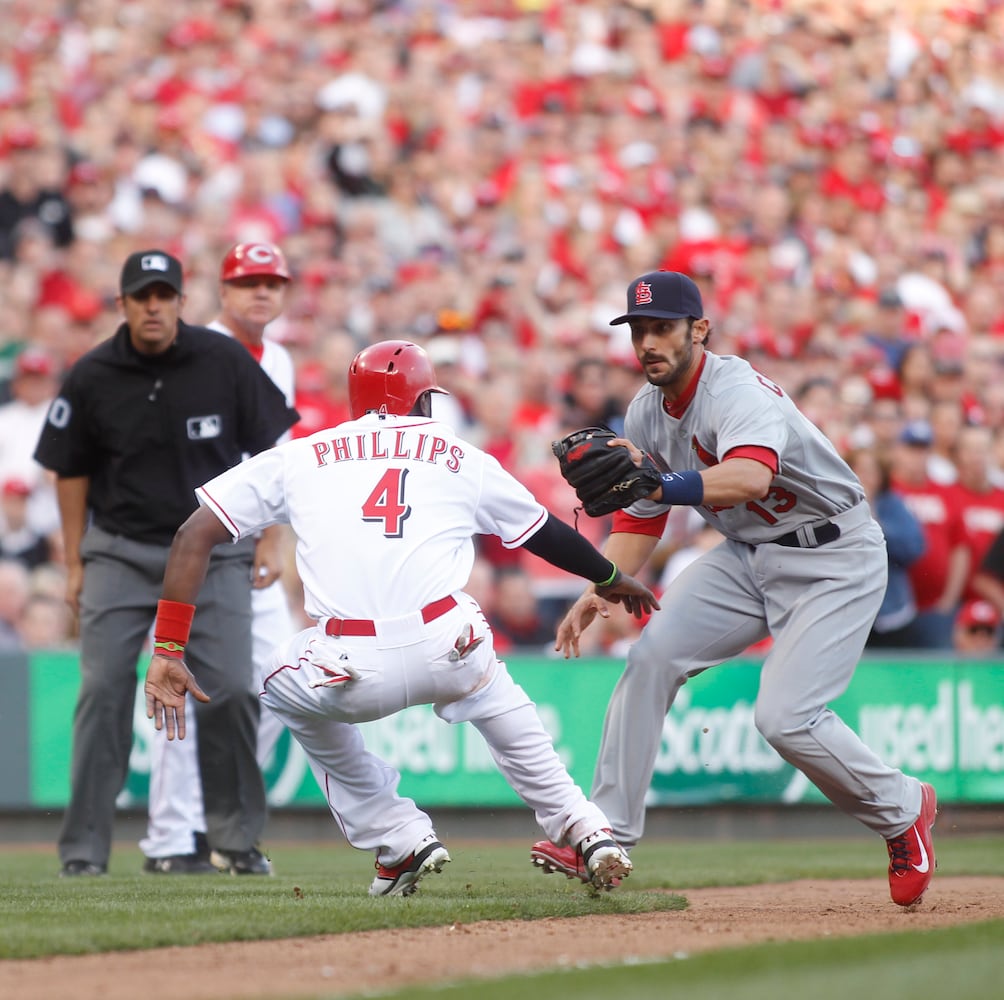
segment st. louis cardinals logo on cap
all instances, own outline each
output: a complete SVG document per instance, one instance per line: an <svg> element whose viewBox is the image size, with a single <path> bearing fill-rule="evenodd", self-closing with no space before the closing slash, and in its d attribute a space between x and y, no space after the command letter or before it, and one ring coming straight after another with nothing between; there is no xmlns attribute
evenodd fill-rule
<svg viewBox="0 0 1004 1000"><path fill-rule="evenodd" d="M611 325L626 323L637 317L648 317L660 319L674 319L691 317L695 319L704 317L703 306L699 289L692 279L682 273L662 270L642 274L628 286L626 299L628 312L610 321Z"/></svg>
<svg viewBox="0 0 1004 1000"><path fill-rule="evenodd" d="M635 290L635 306L651 304L653 300L652 285L643 281L639 281L636 285Z"/></svg>

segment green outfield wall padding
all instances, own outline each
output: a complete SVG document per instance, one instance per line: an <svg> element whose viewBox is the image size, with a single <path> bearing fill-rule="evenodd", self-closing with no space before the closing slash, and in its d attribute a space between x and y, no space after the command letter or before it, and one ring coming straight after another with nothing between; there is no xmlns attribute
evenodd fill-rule
<svg viewBox="0 0 1004 1000"><path fill-rule="evenodd" d="M887 762L936 785L942 802L1004 803L1004 661L958 661L904 657L863 660L846 692L830 706ZM684 686L665 722L648 801L654 805L704 805L718 803L820 803L824 799L804 777L780 759L754 729L754 708L761 663L753 659L732 662L704 672ZM79 675L75 653L36 654L7 666L4 707L10 727L5 739L7 773L1 785L4 806L48 808L64 806L68 792L72 720ZM401 791L427 806L513 806L520 802L500 776L478 732L471 725L449 726L428 707L415 707L396 716L361 726L368 747L402 771ZM607 702L624 664L616 659L567 660L528 656L507 659L511 674L535 701L559 753L575 780L588 792ZM299 746L285 733L265 768L269 799L272 806L325 806ZM146 804L151 740L158 738L144 712L140 691L135 708L135 735L128 779L119 800L121 807Z"/></svg>

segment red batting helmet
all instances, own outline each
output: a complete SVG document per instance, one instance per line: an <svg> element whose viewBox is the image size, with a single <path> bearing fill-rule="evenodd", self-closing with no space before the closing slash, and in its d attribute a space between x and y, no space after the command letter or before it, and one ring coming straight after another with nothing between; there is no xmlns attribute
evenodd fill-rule
<svg viewBox="0 0 1004 1000"><path fill-rule="evenodd" d="M288 281L291 277L287 262L282 251L274 244L259 242L236 243L226 254L221 265L220 281L229 281L248 276L275 276Z"/></svg>
<svg viewBox="0 0 1004 1000"><path fill-rule="evenodd" d="M372 410L401 415L409 415L418 399L425 391L448 393L436 384L434 369L425 351L417 345L406 341L392 340L374 344L359 352L349 366L348 383L350 412L353 420Z"/></svg>

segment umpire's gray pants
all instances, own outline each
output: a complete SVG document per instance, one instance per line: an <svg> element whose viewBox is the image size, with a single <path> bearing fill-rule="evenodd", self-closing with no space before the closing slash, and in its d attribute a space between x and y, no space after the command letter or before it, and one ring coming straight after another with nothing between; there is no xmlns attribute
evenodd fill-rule
<svg viewBox="0 0 1004 1000"><path fill-rule="evenodd" d="M74 716L70 799L58 838L61 861L79 860L107 866L111 845L116 799L125 782L132 743L138 660L155 616L170 547L137 542L91 526L82 543L84 579L80 602L80 656L81 684ZM209 843L216 849L247 850L260 839L266 817L264 783L255 756L258 708L252 668L250 578L254 542L250 541L215 549L199 598L185 660L212 701L197 705L199 755Z"/></svg>

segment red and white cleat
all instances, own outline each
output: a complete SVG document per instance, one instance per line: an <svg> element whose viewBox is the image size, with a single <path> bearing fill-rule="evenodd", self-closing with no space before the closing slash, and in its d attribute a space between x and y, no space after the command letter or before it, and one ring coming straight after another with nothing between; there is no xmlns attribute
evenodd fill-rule
<svg viewBox="0 0 1004 1000"><path fill-rule="evenodd" d="M891 899L900 906L909 906L919 902L930 884L936 865L936 861L931 830L934 825L937 813L937 801L935 789L925 782L922 786L922 801L920 814L915 822L902 835L886 840L890 859L889 874Z"/></svg>
<svg viewBox="0 0 1004 1000"><path fill-rule="evenodd" d="M610 890L619 885L621 880L629 875L633 866L625 851L613 839L609 830L601 830L583 839L577 847L560 847L548 840L536 842L531 849L531 862L546 874L558 872L569 878L575 878L598 889Z"/></svg>

